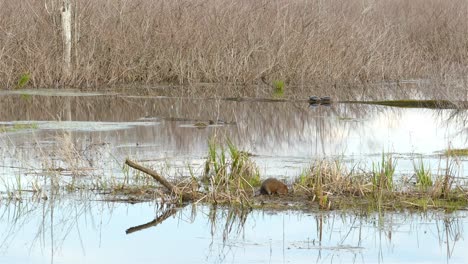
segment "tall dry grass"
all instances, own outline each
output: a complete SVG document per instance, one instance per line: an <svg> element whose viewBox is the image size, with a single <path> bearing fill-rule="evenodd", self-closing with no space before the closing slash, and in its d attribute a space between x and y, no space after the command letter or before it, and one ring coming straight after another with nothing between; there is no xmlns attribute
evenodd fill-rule
<svg viewBox="0 0 468 264"><path fill-rule="evenodd" d="M73 74L66 79L62 73L63 45L60 22L60 6L57 0L6 0L0 2L0 84L2 88L13 88L22 74L27 73L31 76L29 87L53 87L57 86L90 87L133 84L152 85L161 83L180 84L215 83L242 85L269 83L281 79L291 86L320 86L337 87L344 93L354 85L406 79L428 79L434 82L462 87L468 72L468 1L464 0L294 0L172 0L90 0L74 1L73 48Z"/></svg>

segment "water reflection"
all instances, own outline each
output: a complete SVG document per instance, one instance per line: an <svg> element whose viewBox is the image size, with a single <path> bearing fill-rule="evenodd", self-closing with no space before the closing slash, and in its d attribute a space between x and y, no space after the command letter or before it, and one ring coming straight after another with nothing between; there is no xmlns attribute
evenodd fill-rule
<svg viewBox="0 0 468 264"><path fill-rule="evenodd" d="M464 238L468 215L464 211L448 214L441 212L420 213L402 212L388 212L383 215L361 212L278 212L256 210L246 211L241 209L204 206L186 206L181 208L150 203L130 204L94 202L86 202L82 199L76 200L71 197L27 202L16 202L0 205L1 261L7 263L126 263L130 262L147 263L159 262L184 263L224 263L228 262L239 263L304 263L317 262L324 263L347 262L365 263L384 262L434 262L467 263L468 255L464 249L468 245ZM145 221L153 216L154 220L149 222Z"/></svg>
<svg viewBox="0 0 468 264"><path fill-rule="evenodd" d="M306 101L288 102L209 100L184 98L136 97L113 95L79 96L68 97L58 96L37 96L5 95L0 97L0 117L3 122L0 126L13 127L0 134L1 154L6 160L4 167L21 167L41 169L43 165L40 159L55 156L61 158L54 149L61 148L60 140L66 131L76 151L91 160L90 167L106 174L116 173L126 156L156 164L163 160L180 167L183 175L187 164L199 165L207 150L207 141L210 137L229 138L242 149L254 153L264 176L294 176L313 159L337 157L351 164L361 163L367 165L378 159L382 152L392 152L401 160L397 169L404 173L410 173L413 169L413 159L422 156L428 159L435 174L443 162L439 152L447 148L464 148L468 139L466 131L466 110L405 109L380 106L345 104L320 105L311 109ZM14 129L14 125L21 121L36 124L36 129ZM209 120L224 120L226 124L209 125ZM94 156L89 154L90 145L94 149L104 149ZM198 122L204 122L208 126L199 129L193 125ZM460 170L464 175L467 169L461 166ZM105 154L104 150L108 151L113 155ZM12 174L11 169L4 174Z"/></svg>
<svg viewBox="0 0 468 264"><path fill-rule="evenodd" d="M98 185L107 180L127 177L121 167L125 158L130 157L159 167L168 176L176 177L187 175L187 165L193 166L195 172L201 172L209 137L229 138L241 148L254 154L263 176L295 176L314 159L338 157L351 165L358 163L365 165L380 158L382 151L393 152L397 159L399 172L410 176L413 172L413 160L422 156L434 172L446 170L463 180L467 174L466 157L453 158L451 163L439 153L448 147L463 148L467 141L465 110L402 109L380 106L335 104L310 108L306 102L277 102L206 100L183 98L152 98L111 95L79 96L38 96L4 95L0 97L0 127L5 128L0 134L1 178L0 191L6 192L19 186L35 193L30 200L0 199L0 262L11 263L126 263L130 262L147 263L157 261L176 263L270 262L274 263L337 262L392 262L401 261L424 262L467 262L465 235L466 211L450 214L436 212L421 214L402 212L371 214L360 212L277 212L201 206L172 207L152 203L130 204L95 202L103 197L90 191L76 191L71 194L54 193L54 181L59 180L76 184L81 180ZM14 125L25 122L36 126L26 129ZM210 125L209 120L224 120L225 124ZM199 129L193 125L204 121L208 126Z"/></svg>

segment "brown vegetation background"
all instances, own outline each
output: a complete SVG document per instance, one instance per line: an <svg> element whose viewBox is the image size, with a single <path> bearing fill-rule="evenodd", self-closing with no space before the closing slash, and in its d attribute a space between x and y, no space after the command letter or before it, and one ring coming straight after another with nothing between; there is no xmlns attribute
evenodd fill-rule
<svg viewBox="0 0 468 264"><path fill-rule="evenodd" d="M21 76L26 73L30 75L29 87L69 87L92 88L133 84L139 85L216 83L242 85L270 83L275 80L283 80L289 86L306 87L317 85L345 89L357 85L416 79L463 88L468 71L468 1L462 0L239 0L89 0L73 1L73 73L69 77L62 73L63 51L59 1L55 0L0 0L0 84L2 89L13 89Z"/></svg>

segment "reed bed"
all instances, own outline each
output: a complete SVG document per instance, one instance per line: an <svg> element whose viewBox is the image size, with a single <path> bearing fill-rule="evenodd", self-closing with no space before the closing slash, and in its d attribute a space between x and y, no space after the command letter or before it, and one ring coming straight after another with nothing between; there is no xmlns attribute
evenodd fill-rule
<svg viewBox="0 0 468 264"><path fill-rule="evenodd" d="M228 84L218 89L230 89L261 84L268 90L283 81L286 87L300 87L318 93L326 93L346 98L357 97L364 93L385 94L384 87L378 84L383 82L399 84L402 80L425 80L419 84L430 83L430 92L439 98L455 90L463 89L468 71L468 2L464 0L445 1L441 0L349 0L300 0L296 1L276 0L178 0L174 1L154 0L94 0L74 1L72 8L72 72L69 76L63 72L63 45L60 12L60 1L7 0L0 2L0 86L5 89L24 87L74 87L96 89L103 87L137 85L153 86L159 84L195 86L202 83Z"/></svg>
<svg viewBox="0 0 468 264"><path fill-rule="evenodd" d="M455 160L447 158L445 168L440 166L438 175L432 175L430 169L426 166L421 158L414 165L413 177L415 182L408 181L404 175L399 175L399 181L395 180L394 176L397 163L391 154L382 153L381 162L374 163L371 171L355 166L349 170L340 159L327 159L314 161L310 167L306 169L293 182L294 196L305 195L322 209L332 209L359 208L366 207L371 210L377 210L410 208L414 209L443 208L447 210L453 210L464 208L468 205L468 191L462 181L457 181L455 175Z"/></svg>
<svg viewBox="0 0 468 264"><path fill-rule="evenodd" d="M357 163L352 167L339 158L315 160L301 174L287 182L289 193L284 195L260 195L261 176L252 155L240 149L230 141L222 142L216 138L209 139L205 164L197 169L188 165L189 175L166 175L171 183L165 183L161 180L162 176L153 176L159 171L167 174L160 165L153 170L147 170L141 166L130 165L128 159L120 172L105 176L99 171L103 168L88 169L85 165L87 147L82 149L67 134L59 136L60 148L55 149L57 155L53 158L45 158L43 164L44 168L36 169L36 173L19 173L13 178L0 179L0 199L15 200L22 200L31 196L38 199L70 194L78 194L83 199L95 199L96 194L99 200L132 202L154 200L169 204L175 204L188 202L237 206L244 208L270 208L284 210L294 209L307 210L323 209L322 210L355 208L381 211L408 208L422 210L433 208L442 208L450 211L468 207L468 190L465 183L466 177L457 176L458 160L452 156L444 156L436 173L432 173L421 157L414 161L414 170L411 177L404 175L394 176L398 162L389 154L383 153L379 162L373 163L372 169L361 168ZM130 170L130 166L138 170Z"/></svg>

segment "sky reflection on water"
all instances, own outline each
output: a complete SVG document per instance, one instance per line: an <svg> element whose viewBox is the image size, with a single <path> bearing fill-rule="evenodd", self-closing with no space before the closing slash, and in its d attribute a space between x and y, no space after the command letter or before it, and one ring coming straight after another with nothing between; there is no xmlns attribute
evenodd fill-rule
<svg viewBox="0 0 468 264"><path fill-rule="evenodd" d="M93 168L107 175L119 172L109 167L118 168L127 156L157 166L171 165L174 173L188 175L187 167L190 163L195 171L202 170L202 164L208 148L208 139L216 135L220 140L230 138L239 148L254 154L253 159L257 162L264 177L295 177L314 160L326 159L338 159L352 167L356 165L369 169L373 162L379 161L383 152L390 153L398 160L396 173L410 176L413 172L413 164L422 158L435 174L440 174L445 169L446 159L441 154L448 148L465 148L468 139L466 131L466 111L449 109L443 110L400 108L367 105L339 104L309 108L306 102L238 102L218 100L192 100L185 98L144 98L105 96L64 97L33 96L28 103L16 102L14 95L0 97L4 108L0 110L3 127L11 127L33 123L36 129L19 129L0 134L1 152L5 160L4 167L29 167L40 169L45 156L55 156L63 138L68 137L77 151L84 152ZM454 158L458 176L467 175L466 157ZM208 125L204 128L196 128L194 124L204 122L208 124L208 120L223 120L229 124ZM16 173L8 169L3 174ZM25 111L16 111L21 106Z"/></svg>
<svg viewBox="0 0 468 264"><path fill-rule="evenodd" d="M124 234L127 228L150 221L161 214L154 203L126 204L118 203L66 201L33 203L35 207L18 214L7 213L15 207L24 206L19 203L1 207L2 217L0 221L2 243L0 247L2 263L182 263L325 263L394 263L439 263L443 262L464 263L468 262L467 242L464 238L468 215L465 211L449 214L441 212L417 213L401 212L387 213L381 216L375 213L368 214L356 212L267 212L254 210L241 218L241 213L224 208L213 209L205 206L185 207L158 225L129 234ZM237 216L231 221L229 215ZM244 225L240 219L245 219Z"/></svg>
<svg viewBox="0 0 468 264"><path fill-rule="evenodd" d="M466 111L392 108L380 106L336 104L311 108L305 102L238 102L218 100L193 100L186 98L148 98L113 96L84 97L34 96L19 100L20 95L2 95L0 99L0 126L7 129L0 134L0 154L2 158L0 191L17 188L19 183L26 189L31 189L35 181L48 179L48 169L63 169L59 176L71 181L71 166L76 164L78 170L87 172L80 179L93 182L98 177L123 177L121 167L126 156L162 170L165 174L175 177L187 175L189 164L199 175L203 169L208 139L213 136L230 139L242 149L249 151L259 166L262 177L295 177L315 159L340 159L351 166L359 164L367 168L380 159L383 152L392 152L398 161L397 174L409 176L413 173L413 161L421 157L436 174L445 168L446 158L440 153L448 148L465 148L467 142ZM437 262L468 263L467 243L465 239L466 211L449 214L438 212L419 213L395 212L382 215L357 212L272 212L254 211L245 215L222 208L215 210L207 206L186 207L156 226L126 235L125 230L151 221L163 213L154 203L126 204L95 201L100 196L88 193L31 202L29 196L21 202L10 202L4 192L0 204L0 263L178 263L310 263L353 262L360 263L391 262L432 263ZM468 174L465 157L453 158L456 176L464 177ZM195 123L219 119L229 123L196 128ZM76 150L74 164L65 158L64 145ZM36 125L34 129L14 129L25 123Z"/></svg>

